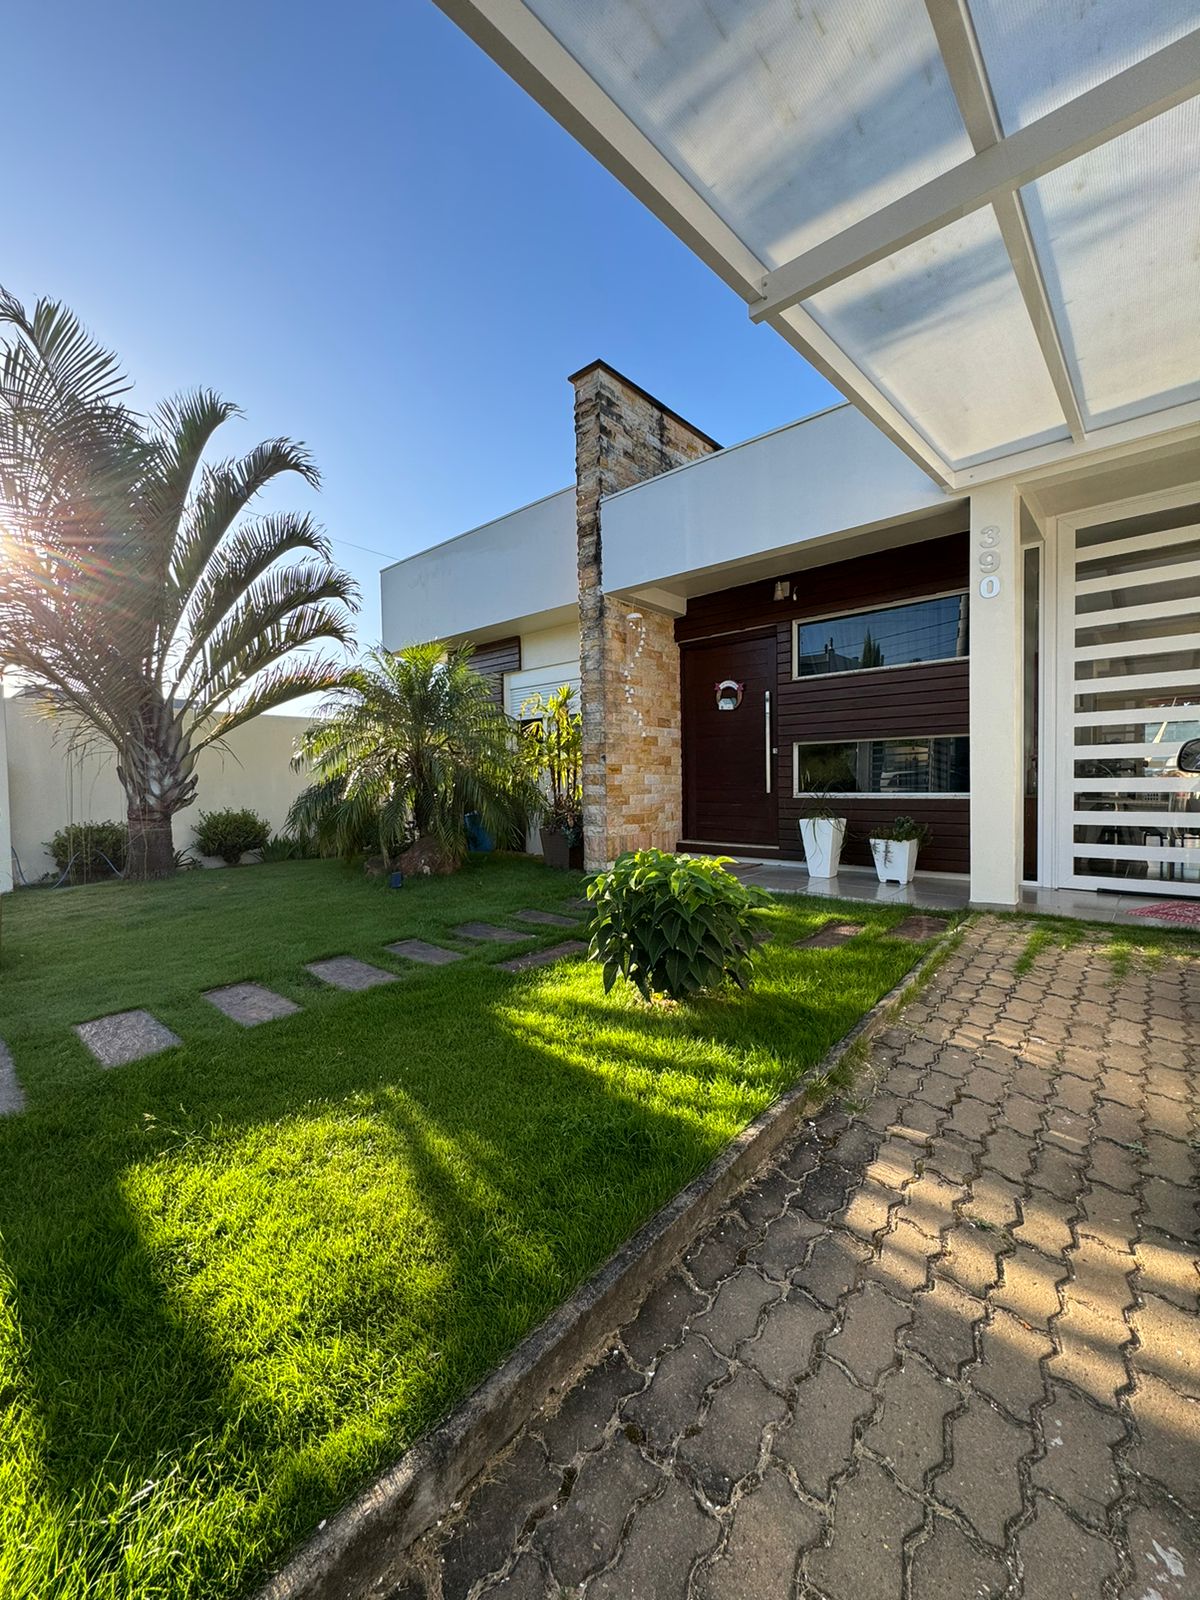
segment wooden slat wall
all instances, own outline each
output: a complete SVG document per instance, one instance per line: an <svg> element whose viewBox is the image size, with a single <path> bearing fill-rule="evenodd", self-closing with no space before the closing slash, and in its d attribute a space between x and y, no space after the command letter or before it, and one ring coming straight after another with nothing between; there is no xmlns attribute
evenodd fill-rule
<svg viewBox="0 0 1200 1600"><path fill-rule="evenodd" d="M689 600L687 614L675 623L676 641L681 643L710 635L847 611L879 604L896 603L968 585L969 537L964 533L908 545L875 555L808 569L792 576L789 580L795 599L775 602L773 578Z"/></svg>
<svg viewBox="0 0 1200 1600"><path fill-rule="evenodd" d="M493 698L498 705L503 705L503 673L513 671L519 671L521 667L521 641L518 635L475 647L470 663L476 672L493 682Z"/></svg>
<svg viewBox="0 0 1200 1600"><path fill-rule="evenodd" d="M774 579L690 600L687 615L675 624L679 643L737 632L770 623L776 627L778 646L777 710L779 838L781 856L803 857L797 826L803 803L793 797L793 743L910 735L947 735L968 733L968 660L798 680L792 678L792 623L797 620L911 599L968 586L969 542L965 533L799 573L791 581L795 599L774 601ZM966 873L969 869L969 804L968 800L902 800L884 797L846 802L850 828L844 859L851 864L870 864L870 852L864 836L872 824L905 812L929 824L933 836L921 855L922 869Z"/></svg>

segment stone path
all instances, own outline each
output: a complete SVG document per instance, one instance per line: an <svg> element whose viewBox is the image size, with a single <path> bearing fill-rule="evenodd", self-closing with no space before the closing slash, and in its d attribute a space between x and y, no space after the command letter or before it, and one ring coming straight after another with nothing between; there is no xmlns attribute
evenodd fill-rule
<svg viewBox="0 0 1200 1600"><path fill-rule="evenodd" d="M515 931L478 921L470 921L453 928L451 932L457 938L470 941L504 943L518 943L533 937L532 933Z"/></svg>
<svg viewBox="0 0 1200 1600"><path fill-rule="evenodd" d="M76 1026L74 1030L100 1064L107 1068L137 1062L183 1041L145 1009L108 1015ZM301 1006L262 985L247 981L204 991L204 997L237 1024L250 1027L300 1012ZM480 942L517 944L533 940L543 928L578 928L578 918L535 909L519 909L512 919L534 925L531 930L515 932L482 922L469 922L450 930L453 937ZM346 955L307 963L305 969L322 982L353 993L399 980L402 975ZM407 961L436 966L447 965L466 959L465 953L409 937L383 946L388 952ZM588 948L584 941L570 940L546 949L536 949L515 959L495 962L496 969L515 974L581 954ZM0 1040L0 1115L16 1115L25 1109L25 1098L10 1052ZM573 910L588 902L570 900Z"/></svg>
<svg viewBox="0 0 1200 1600"><path fill-rule="evenodd" d="M17 1077L11 1054L4 1042L0 1040L0 1115L13 1115L23 1111L25 1104L24 1092Z"/></svg>
<svg viewBox="0 0 1200 1600"><path fill-rule="evenodd" d="M176 1035L147 1011L138 1009L110 1015L77 1025L74 1030L95 1058L106 1068L124 1065L182 1042Z"/></svg>
<svg viewBox="0 0 1200 1600"><path fill-rule="evenodd" d="M578 919L571 917L536 909L517 910L512 919L513 920L531 924L564 928L573 928L578 926Z"/></svg>
<svg viewBox="0 0 1200 1600"><path fill-rule="evenodd" d="M515 973L551 964L566 958L579 955L585 952L588 947L584 941L570 940L558 945L531 952L496 964L498 969L510 973Z"/></svg>
<svg viewBox="0 0 1200 1600"><path fill-rule="evenodd" d="M411 938L388 944L384 948L390 952L405 959L428 965L441 965L450 964L465 959L463 953L450 950L419 939Z"/></svg>
<svg viewBox="0 0 1200 1600"><path fill-rule="evenodd" d="M245 982L207 991L204 997L231 1019L243 1026L254 1026L298 1012L300 1008L296 1003L277 993L255 983Z"/></svg>
<svg viewBox="0 0 1200 1600"><path fill-rule="evenodd" d="M827 1110L716 1223L614 1338L607 1355L529 1426L452 1517L416 1550L413 1571L391 1600L562 1600L987 1600L1195 1600L1200 1594L1200 1334L1196 1199L1200 960L1165 957L1120 971L1102 954L1103 937L1040 953L1028 974L1018 970L1030 925L989 919L971 929L917 1002L872 1047L859 1111Z"/></svg>
<svg viewBox="0 0 1200 1600"><path fill-rule="evenodd" d="M352 957L342 956L305 964L306 970L325 983L347 991L358 992L383 984L399 981L399 974L372 965Z"/></svg>

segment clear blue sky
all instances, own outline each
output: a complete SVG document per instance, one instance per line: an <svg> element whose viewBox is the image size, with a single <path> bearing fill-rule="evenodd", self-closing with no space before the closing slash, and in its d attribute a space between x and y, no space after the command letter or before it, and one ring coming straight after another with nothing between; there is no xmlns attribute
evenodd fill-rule
<svg viewBox="0 0 1200 1600"><path fill-rule="evenodd" d="M18 0L6 8L4 77L6 164L0 280L28 301L44 292L66 300L126 361L142 404L183 387L209 384L244 407L246 423L229 425L228 451L281 432L307 441L325 477L314 508L332 536L397 558L567 484L573 472L569 373L599 355L726 444L834 403L835 392L769 330L751 327L742 303L426 0L198 0L187 6L155 0ZM379 638L378 557L339 542L336 553L363 583L362 642ZM300 484L286 500L309 503Z"/></svg>

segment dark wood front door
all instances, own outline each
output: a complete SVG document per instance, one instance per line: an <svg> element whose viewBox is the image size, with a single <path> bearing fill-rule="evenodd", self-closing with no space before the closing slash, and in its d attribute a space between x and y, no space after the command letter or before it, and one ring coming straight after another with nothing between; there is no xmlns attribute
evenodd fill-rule
<svg viewBox="0 0 1200 1600"><path fill-rule="evenodd" d="M776 640L773 632L682 647L681 652L682 743L685 833L687 840L727 846L779 846L773 746L776 673ZM733 709L721 709L721 701L728 703L741 695Z"/></svg>

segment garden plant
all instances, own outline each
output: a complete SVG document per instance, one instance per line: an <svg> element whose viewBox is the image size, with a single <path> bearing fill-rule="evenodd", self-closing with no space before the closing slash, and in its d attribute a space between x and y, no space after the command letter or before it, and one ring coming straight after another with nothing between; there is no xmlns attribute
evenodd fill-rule
<svg viewBox="0 0 1200 1600"><path fill-rule="evenodd" d="M729 858L677 856L651 849L622 854L611 869L591 879L587 892L592 907L589 956L602 965L606 994L620 976L630 982L647 1001L658 993L677 1000L731 983L745 989L751 980L755 908L768 903L763 893L746 887L725 868Z"/></svg>

